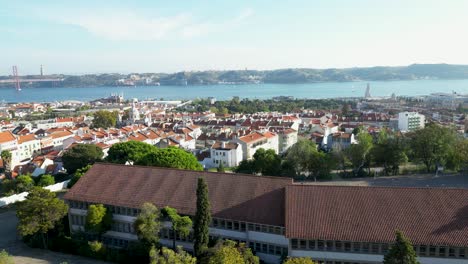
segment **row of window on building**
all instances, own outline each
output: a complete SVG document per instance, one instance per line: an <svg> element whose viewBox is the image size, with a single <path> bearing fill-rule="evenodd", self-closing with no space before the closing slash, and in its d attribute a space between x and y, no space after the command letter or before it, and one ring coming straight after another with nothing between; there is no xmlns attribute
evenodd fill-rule
<svg viewBox="0 0 468 264"><path fill-rule="evenodd" d="M390 244L382 243L357 242L343 241L317 240L313 240L291 239L291 249L307 250L328 251L350 252L372 254L386 254L390 248ZM437 246L415 245L414 247L415 251L418 256L442 257L459 258L466 258L468 250L464 248Z"/></svg>
<svg viewBox="0 0 468 264"><path fill-rule="evenodd" d="M248 231L252 231L282 235L284 235L285 231L284 227L267 225L260 224L250 223L239 221L228 220L228 219L213 218L211 225L211 227L229 230L239 231L244 232Z"/></svg>
<svg viewBox="0 0 468 264"><path fill-rule="evenodd" d="M125 207L109 205L105 205L106 209L110 210L114 214L126 215L131 216L137 216L141 210L134 208ZM69 201L69 204L70 208L74 208L78 209L87 210L89 206L90 205L95 203L84 202L78 201Z"/></svg>

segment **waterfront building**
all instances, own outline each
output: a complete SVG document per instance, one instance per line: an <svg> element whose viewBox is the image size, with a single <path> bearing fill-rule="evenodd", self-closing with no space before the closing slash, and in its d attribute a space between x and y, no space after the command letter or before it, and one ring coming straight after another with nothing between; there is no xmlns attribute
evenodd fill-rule
<svg viewBox="0 0 468 264"><path fill-rule="evenodd" d="M144 201L154 203L159 209L168 206L177 209L180 214L194 217L196 210L196 186L198 177L204 177L207 183L213 219L209 231L212 239L219 238L245 242L265 263L279 263L282 256L310 257L319 263L380 263L395 239L395 230L401 230L412 242L422 264L462 264L468 262L468 226L466 222L468 189L432 188L326 186L298 184L287 178L225 173L221 173L111 164L95 164L73 187L64 197L70 206L69 217L72 232L83 231L88 205L101 203L113 212L114 222L111 229L104 234L104 242L113 247L126 247L129 242L138 239L132 225ZM165 222L160 233L161 245L172 246L170 223ZM184 238L176 237L177 243L189 251L193 250L192 237Z"/></svg>

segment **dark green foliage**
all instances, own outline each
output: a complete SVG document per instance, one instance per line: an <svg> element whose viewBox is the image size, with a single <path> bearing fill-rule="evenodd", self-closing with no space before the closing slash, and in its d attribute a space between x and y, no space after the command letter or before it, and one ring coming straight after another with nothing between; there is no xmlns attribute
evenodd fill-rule
<svg viewBox="0 0 468 264"><path fill-rule="evenodd" d="M259 264L260 262L259 258L253 254L252 250L243 243L237 243L233 241L229 240L220 240L211 248L206 251L204 256L200 261L200 263L217 264L231 263L240 264Z"/></svg>
<svg viewBox="0 0 468 264"><path fill-rule="evenodd" d="M410 144L412 152L412 157L417 160L422 162L426 167L426 171L429 172L434 170L436 165L445 165L449 159L454 147L456 140L456 135L454 130L450 128L444 127L435 124L431 124L412 133L409 136L411 140Z"/></svg>
<svg viewBox="0 0 468 264"><path fill-rule="evenodd" d="M111 211L106 209L102 204L94 204L89 206L87 213L85 227L86 231L100 236L104 233L111 228L112 222L112 215Z"/></svg>
<svg viewBox="0 0 468 264"><path fill-rule="evenodd" d="M281 167L282 162L280 157L272 149L266 150L260 147L253 156L253 160L243 160L235 170L238 173L256 174L260 174L270 176L278 176L282 175L282 165Z"/></svg>
<svg viewBox="0 0 468 264"><path fill-rule="evenodd" d="M130 141L114 144L109 150L107 155L106 160L112 163L125 164L128 162L132 163L132 164L140 160L144 156L150 152L157 151L156 147L146 143L137 141Z"/></svg>
<svg viewBox="0 0 468 264"><path fill-rule="evenodd" d="M209 226L211 222L211 215L210 204L208 194L208 187L206 183L204 178L200 177L197 183L197 191L196 212L194 220L194 252L196 257L200 256L208 249L209 235Z"/></svg>
<svg viewBox="0 0 468 264"><path fill-rule="evenodd" d="M350 161L353 168L353 177L363 176L363 169L367 167L369 174L371 157L371 153L373 146L373 140L371 135L365 130L361 130L356 136L357 144L352 144L351 146L344 150L344 152L349 161Z"/></svg>
<svg viewBox="0 0 468 264"><path fill-rule="evenodd" d="M193 104L195 107L194 111L206 111L211 110L216 113L251 113L275 111L282 112L291 112L303 109L327 109L331 110L340 109L345 101L333 99L321 99L317 100L313 99L291 99L285 98L277 100L269 99L265 100L253 99L254 100L245 98L241 100L235 98L229 101L218 101L213 105L210 104L209 100L199 99L201 100L194 100ZM351 105L355 104L352 102L346 102Z"/></svg>
<svg viewBox="0 0 468 264"><path fill-rule="evenodd" d="M102 128L106 129L111 127L115 127L117 119L118 114L117 112L113 112L101 110L94 113L93 126L95 128Z"/></svg>
<svg viewBox="0 0 468 264"><path fill-rule="evenodd" d="M55 184L55 180L53 176L51 175L45 174L38 177L37 186L39 186L43 187Z"/></svg>
<svg viewBox="0 0 468 264"><path fill-rule="evenodd" d="M104 155L102 149L97 146L93 144L78 144L69 149L64 153L62 157L63 165L69 174L75 173L79 169L91 164L93 164L97 161L100 161Z"/></svg>
<svg viewBox="0 0 468 264"><path fill-rule="evenodd" d="M21 175L17 177L16 177L14 181L15 189L15 193L27 192L28 191L33 187L35 183L33 179L30 175Z"/></svg>
<svg viewBox="0 0 468 264"><path fill-rule="evenodd" d="M404 235L401 231L396 231L396 240L395 244L391 246L390 250L388 252L384 257L383 264L419 264L416 254L411 243Z"/></svg>
<svg viewBox="0 0 468 264"><path fill-rule="evenodd" d="M152 166L172 168L192 170L203 170L203 166L199 163L194 155L182 149L177 148L173 147L167 147L169 148L157 149L145 155L139 160L134 163L138 165Z"/></svg>
<svg viewBox="0 0 468 264"><path fill-rule="evenodd" d="M139 239L146 247L149 250L150 247L157 244L159 240L158 234L161 227L160 220L160 212L156 206L150 203L144 203L141 208L141 211L138 215L133 225Z"/></svg>
<svg viewBox="0 0 468 264"><path fill-rule="evenodd" d="M169 219L172 225L173 241L173 248L175 251L176 247L176 239L177 235L183 238L188 237L190 233L192 226L192 220L187 216L182 216L178 214L176 209L166 206L166 207L162 209L162 212L163 216Z"/></svg>
<svg viewBox="0 0 468 264"><path fill-rule="evenodd" d="M54 193L40 187L34 187L29 193L25 201L18 203L16 212L19 222L17 227L19 234L23 236L37 234L41 234L44 248L47 248L46 235L47 232L55 227L67 213L68 207L62 200L58 199Z"/></svg>
<svg viewBox="0 0 468 264"><path fill-rule="evenodd" d="M289 149L288 150L285 158L288 163L286 167L290 169L288 170L294 169L296 175L304 175L308 177L313 177L314 180L321 179L326 179L330 177L330 173L333 166L332 160L329 154L317 150L316 144L309 140L303 139L300 140Z"/></svg>
<svg viewBox="0 0 468 264"><path fill-rule="evenodd" d="M70 180L67 186L69 188L70 188L86 173L91 167L91 165L88 165L80 169L76 170L76 171L73 176Z"/></svg>
<svg viewBox="0 0 468 264"><path fill-rule="evenodd" d="M385 175L397 175L399 172L399 166L403 163L407 161L406 151L404 138L395 133L387 132L386 130L382 130L379 134L377 141L372 150L373 159L377 165L383 166Z"/></svg>
<svg viewBox="0 0 468 264"><path fill-rule="evenodd" d="M2 159L4 168L4 172L6 177L9 178L11 177L11 162L12 156L11 152L7 150L3 150L0 154L0 158Z"/></svg>

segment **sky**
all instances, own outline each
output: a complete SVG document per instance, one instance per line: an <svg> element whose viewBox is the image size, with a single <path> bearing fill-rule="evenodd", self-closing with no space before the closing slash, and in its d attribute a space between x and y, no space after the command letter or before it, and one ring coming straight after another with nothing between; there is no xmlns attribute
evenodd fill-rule
<svg viewBox="0 0 468 264"><path fill-rule="evenodd" d="M168 72L204 70L303 68L329 68L408 65L415 63L435 63L468 64L468 1L464 0L352 0L290 0L286 1L256 0L215 1L197 0L170 1L150 0L128 1L86 0L74 1L30 0L12 1L0 0L0 75L10 75L12 65L17 65L20 74L38 74L42 63L45 74L56 73L74 74L116 72L124 73L137 72Z"/></svg>

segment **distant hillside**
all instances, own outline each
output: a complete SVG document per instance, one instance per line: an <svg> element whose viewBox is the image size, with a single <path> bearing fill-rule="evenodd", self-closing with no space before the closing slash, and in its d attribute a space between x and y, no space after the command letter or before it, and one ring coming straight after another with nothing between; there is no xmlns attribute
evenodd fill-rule
<svg viewBox="0 0 468 264"><path fill-rule="evenodd" d="M171 74L155 73L148 73L140 74L136 73L127 75L121 74L102 74L96 75L90 74L78 76L62 75L54 75L55 78L62 78L65 80L60 83L54 83L54 86L71 87L94 86L137 85L200 85L223 84L269 83L278 83L287 84L321 82L375 81L406 80L431 79L468 79L468 65L430 64L413 64L413 65L398 67L378 67L356 68L332 69L311 69L305 68L283 69L264 71L248 70L214 71L180 72ZM37 86L49 86L52 84L44 83L39 83L29 84L25 83L24 85ZM12 78L8 76L0 76L0 80ZM26 76L22 78L36 78L39 76ZM0 84L1 86L12 85L10 84Z"/></svg>

